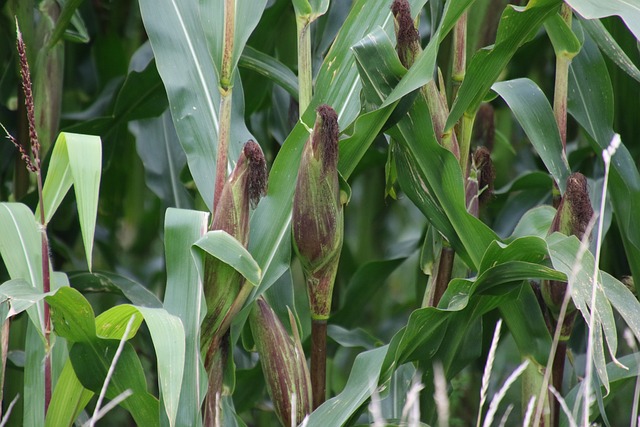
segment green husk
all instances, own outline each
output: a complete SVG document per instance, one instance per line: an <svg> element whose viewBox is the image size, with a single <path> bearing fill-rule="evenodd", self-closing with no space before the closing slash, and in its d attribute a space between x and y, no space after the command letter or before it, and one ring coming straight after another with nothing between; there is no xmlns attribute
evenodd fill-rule
<svg viewBox="0 0 640 427"><path fill-rule="evenodd" d="M550 233L559 232L568 235L574 235L582 240L591 219L593 215L593 211L590 200L587 187L587 179L580 173L574 173L568 176L566 190L561 200L554 218L551 225ZM556 318L560 310L566 291L567 283L555 281L543 281L541 288L544 300L551 314ZM574 319L571 315L575 310L575 306L570 304L567 311L568 316L565 320ZM571 327L566 326L567 331L562 335L568 335L570 333Z"/></svg>
<svg viewBox="0 0 640 427"><path fill-rule="evenodd" d="M333 287L343 240L343 210L340 194L340 186L337 168L338 156L338 125L336 112L326 104L317 108L317 117L312 134L304 148L297 180L293 204L292 223L293 243L294 249L302 265L307 283L312 319L328 319L330 311Z"/></svg>

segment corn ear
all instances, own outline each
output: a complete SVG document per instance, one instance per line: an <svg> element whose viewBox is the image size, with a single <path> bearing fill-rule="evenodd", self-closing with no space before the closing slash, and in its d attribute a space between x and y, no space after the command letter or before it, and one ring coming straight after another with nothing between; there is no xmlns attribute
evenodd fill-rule
<svg viewBox="0 0 640 427"><path fill-rule="evenodd" d="M249 320L252 333L258 351L269 394L272 400L277 415L283 425L298 425L311 410L311 391L310 376L297 331L295 320L289 311L293 337L289 335L275 313L263 298L259 298L253 308Z"/></svg>

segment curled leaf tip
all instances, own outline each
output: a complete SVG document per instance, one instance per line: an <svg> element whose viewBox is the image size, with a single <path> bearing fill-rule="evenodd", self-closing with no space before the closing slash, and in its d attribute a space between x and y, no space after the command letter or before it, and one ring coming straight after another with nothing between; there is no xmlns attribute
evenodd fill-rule
<svg viewBox="0 0 640 427"><path fill-rule="evenodd" d="M316 110L317 114L316 123L314 127L313 144L314 153L319 151L317 150L322 150L322 155L323 169L325 172L336 168L338 157L338 140L339 136L338 117L334 109L328 105L322 104Z"/></svg>
<svg viewBox="0 0 640 427"><path fill-rule="evenodd" d="M256 206L260 198L266 194L267 180L267 171L265 158L261 148L255 141L250 140L243 146L243 152L249 163L248 192L252 208Z"/></svg>

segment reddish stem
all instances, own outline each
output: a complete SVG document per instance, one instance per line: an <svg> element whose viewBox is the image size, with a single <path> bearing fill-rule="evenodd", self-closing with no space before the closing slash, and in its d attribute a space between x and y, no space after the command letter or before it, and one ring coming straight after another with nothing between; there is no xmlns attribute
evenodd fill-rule
<svg viewBox="0 0 640 427"><path fill-rule="evenodd" d="M326 391L326 348L327 320L313 320L311 335L312 340L311 347L311 367L310 372L312 388L312 397L314 410L321 405L325 401Z"/></svg>

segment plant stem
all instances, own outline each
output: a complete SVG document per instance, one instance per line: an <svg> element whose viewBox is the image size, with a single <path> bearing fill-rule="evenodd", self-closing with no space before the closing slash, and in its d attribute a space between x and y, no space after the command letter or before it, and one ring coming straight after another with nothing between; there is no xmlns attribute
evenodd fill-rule
<svg viewBox="0 0 640 427"><path fill-rule="evenodd" d="M314 411L318 407L325 401L326 389L326 346L327 324L327 320L323 319L317 320L312 320L311 343L311 367L310 372L312 388L312 398Z"/></svg>
<svg viewBox="0 0 640 427"><path fill-rule="evenodd" d="M467 29L468 12L465 11L456 22L453 33L453 47L454 51L453 55L452 76L452 90L451 99L454 100L456 98L458 90L465 76L466 70Z"/></svg>
<svg viewBox="0 0 640 427"><path fill-rule="evenodd" d="M466 177L468 173L468 164L470 151L470 147L473 131L473 127L475 119L475 114L464 113L460 122L459 123L460 145L460 164L463 176Z"/></svg>
<svg viewBox="0 0 640 427"><path fill-rule="evenodd" d="M50 282L50 266L49 249L46 224L45 219L45 208L43 196L43 190L42 177L38 150L34 150L34 154L36 158L37 169L36 176L39 199L40 207L41 237L42 265L43 291L45 294L51 291ZM44 300L44 319L45 351L45 415L51 399L52 391L51 352L50 338L51 330L51 324L50 309L48 303Z"/></svg>
<svg viewBox="0 0 640 427"><path fill-rule="evenodd" d="M220 197L227 178L228 151L231 121L232 93L232 87L226 89L220 88L221 97L220 106L220 118L218 136L218 140L215 183L214 202L213 206L214 212L217 208ZM214 215L211 216L213 222Z"/></svg>
<svg viewBox="0 0 640 427"><path fill-rule="evenodd" d="M443 246L440 253L436 271L429 292L426 304L427 307L437 307L441 299L447 288L449 281L450 283L453 267L453 263L455 256L455 252L450 246Z"/></svg>
<svg viewBox="0 0 640 427"><path fill-rule="evenodd" d="M560 134L564 152L566 152L566 136L567 112L568 72L572 57L564 52L558 52L556 59L556 68L554 94L554 113ZM572 18L571 9L566 3L563 3L560 14L570 28Z"/></svg>
<svg viewBox="0 0 640 427"><path fill-rule="evenodd" d="M567 341L559 341L556 349L556 353L553 360L552 371L552 385L559 393L562 388L564 370L567 347ZM552 401L551 424L556 427L559 426L560 404L558 399L550 395L549 397Z"/></svg>
<svg viewBox="0 0 640 427"><path fill-rule="evenodd" d="M215 183L213 208L215 213L219 199L227 177L228 151L231 122L232 92L232 69L235 26L235 0L225 0L224 7L224 24L223 47L220 76L219 77L219 90L221 95L220 106L220 119L218 133L218 140Z"/></svg>
<svg viewBox="0 0 640 427"><path fill-rule="evenodd" d="M6 369L6 365L8 349L9 340L10 324L10 320L6 319L2 325L0 331L0 364L0 402L3 402L4 394L4 384ZM2 419L2 405L0 405L0 419Z"/></svg>
<svg viewBox="0 0 640 427"><path fill-rule="evenodd" d="M299 16L297 19L298 47L298 72L299 94L299 115L301 118L310 103L313 91L311 53L310 20L308 16Z"/></svg>
<svg viewBox="0 0 640 427"><path fill-rule="evenodd" d="M204 427L216 427L222 425L221 415L222 417L221 404L223 386L224 374L230 343L230 333L228 332L221 337L215 337L212 343L206 351L204 359L205 370L207 374L208 381L207 392L204 405Z"/></svg>
<svg viewBox="0 0 640 427"><path fill-rule="evenodd" d="M36 57L34 78L35 108L35 117L41 149L42 158L46 156L58 132L61 110L64 70L64 41L59 41L53 45L46 43L39 50ZM42 18L38 23L37 34L42 34L42 40L48 40L53 34L54 28L59 18L61 10L60 4L55 0L47 0L42 2L39 8L42 14Z"/></svg>

